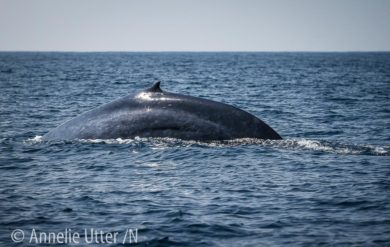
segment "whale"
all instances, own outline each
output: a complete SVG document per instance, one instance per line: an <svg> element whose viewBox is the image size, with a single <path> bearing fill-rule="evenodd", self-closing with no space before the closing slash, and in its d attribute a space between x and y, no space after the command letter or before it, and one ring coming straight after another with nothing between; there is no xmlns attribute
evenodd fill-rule
<svg viewBox="0 0 390 247"><path fill-rule="evenodd" d="M137 137L145 138L154 137L165 137L186 140L204 141L223 140L229 140L241 138L252 138L276 140L283 139L279 134L264 122L255 116L234 106L206 99L169 92L162 90L158 81L150 88L134 93L97 107L71 119L51 130L43 136L43 140L49 141L58 140L91 139L129 139Z"/></svg>

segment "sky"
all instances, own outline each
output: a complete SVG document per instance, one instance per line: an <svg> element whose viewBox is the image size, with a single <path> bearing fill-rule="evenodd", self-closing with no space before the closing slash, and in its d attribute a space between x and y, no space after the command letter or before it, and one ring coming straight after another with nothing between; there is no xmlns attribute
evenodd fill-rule
<svg viewBox="0 0 390 247"><path fill-rule="evenodd" d="M390 51L390 0L213 0L0 0L0 51Z"/></svg>

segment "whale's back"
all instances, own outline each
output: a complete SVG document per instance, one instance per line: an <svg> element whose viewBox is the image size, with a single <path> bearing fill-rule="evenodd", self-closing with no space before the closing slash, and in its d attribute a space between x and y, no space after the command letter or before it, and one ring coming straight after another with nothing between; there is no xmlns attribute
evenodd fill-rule
<svg viewBox="0 0 390 247"><path fill-rule="evenodd" d="M169 137L187 140L223 140L248 137L266 139L282 139L272 128L256 117L238 108L225 104L209 100L161 91L159 85L153 87L134 95L130 95L104 105L82 114L55 128L44 136L45 140L97 139L130 138L137 137Z"/></svg>

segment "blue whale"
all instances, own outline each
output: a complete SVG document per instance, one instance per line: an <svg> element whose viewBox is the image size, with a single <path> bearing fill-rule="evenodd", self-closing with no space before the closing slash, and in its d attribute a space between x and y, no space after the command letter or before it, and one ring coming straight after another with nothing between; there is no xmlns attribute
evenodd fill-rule
<svg viewBox="0 0 390 247"><path fill-rule="evenodd" d="M260 119L244 111L233 106L209 100L172 93L161 90L159 81L150 88L135 94L124 97L86 112L70 120L55 128L43 136L43 140L104 139L144 137L167 137L188 140L210 141L215 140L226 140L240 138L282 139L280 135Z"/></svg>

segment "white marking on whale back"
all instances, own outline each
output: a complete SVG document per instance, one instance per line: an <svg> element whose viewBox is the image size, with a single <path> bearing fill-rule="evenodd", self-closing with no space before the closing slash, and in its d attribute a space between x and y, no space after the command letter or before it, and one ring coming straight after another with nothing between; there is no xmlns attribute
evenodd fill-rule
<svg viewBox="0 0 390 247"><path fill-rule="evenodd" d="M180 101L180 99L169 97L153 97L153 93L147 92L142 92L138 94L134 97L137 99L148 101Z"/></svg>

